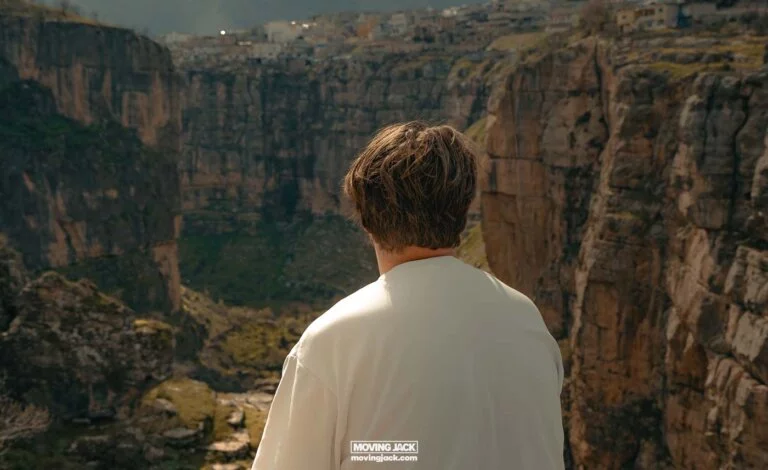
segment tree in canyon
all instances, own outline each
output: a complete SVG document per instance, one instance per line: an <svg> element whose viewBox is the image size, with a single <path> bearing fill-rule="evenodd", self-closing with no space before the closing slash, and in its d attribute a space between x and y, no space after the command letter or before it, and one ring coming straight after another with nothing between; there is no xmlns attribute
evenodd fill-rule
<svg viewBox="0 0 768 470"><path fill-rule="evenodd" d="M615 24L611 8L607 0L589 0L585 5L581 11L580 28L588 34L604 34L614 32L615 28Z"/></svg>

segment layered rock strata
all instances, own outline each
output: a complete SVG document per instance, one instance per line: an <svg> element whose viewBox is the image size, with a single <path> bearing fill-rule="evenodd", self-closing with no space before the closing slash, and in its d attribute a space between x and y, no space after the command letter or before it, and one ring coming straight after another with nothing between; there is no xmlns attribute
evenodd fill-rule
<svg viewBox="0 0 768 470"><path fill-rule="evenodd" d="M521 65L491 100L487 148L491 163L483 195L483 226L490 268L504 280L535 299L554 335L560 340L568 371L564 400L569 440L568 458L574 468L620 468L755 469L768 467L768 301L765 162L768 158L768 73L760 71L764 41L750 38L707 39L661 38L630 45L587 40Z"/></svg>

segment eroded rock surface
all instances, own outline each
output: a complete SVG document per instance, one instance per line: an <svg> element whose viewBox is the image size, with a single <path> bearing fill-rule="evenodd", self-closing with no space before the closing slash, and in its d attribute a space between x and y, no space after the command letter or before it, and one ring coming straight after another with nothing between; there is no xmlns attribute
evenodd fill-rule
<svg viewBox="0 0 768 470"><path fill-rule="evenodd" d="M9 379L6 383L13 395L23 397L25 401L44 406L58 419L112 420L126 414L148 386L169 377L173 358L173 334L169 326L159 321L142 319L122 303L100 293L90 281L71 282L52 271L33 281L23 289L15 302L16 314L8 329L0 337L0 367Z"/></svg>
<svg viewBox="0 0 768 470"><path fill-rule="evenodd" d="M180 96L181 79L175 71L168 51L150 40L125 29L67 21L48 21L31 14L2 11L0 15L0 174L0 227L30 270L61 269L76 278L89 277L139 311L177 310L180 302L180 281L176 241L181 224L178 164L181 125Z"/></svg>
<svg viewBox="0 0 768 470"><path fill-rule="evenodd" d="M398 54L358 55L342 60L288 60L260 64L246 63L220 70L215 66L185 70L189 89L185 94L182 162L181 166L184 220L181 257L185 284L235 304L259 305L270 300L322 299L326 304L334 297L347 295L377 277L374 255L364 236L342 219L349 209L339 187L350 162L379 128L399 121L421 119L436 123L446 122L464 130L484 115L487 101L502 55L471 59L467 50L449 50Z"/></svg>
<svg viewBox="0 0 768 470"><path fill-rule="evenodd" d="M768 319L766 305L768 258L765 217L768 110L768 75L746 59L759 52L762 65L762 42L733 38L729 43L661 38L627 48L590 39L522 65L491 100L487 149L492 161L483 195L483 226L490 268L504 280L534 298L554 335L560 340L569 375L564 395L569 441L568 457L575 468L619 468L756 469L768 467ZM705 49L714 51L737 47L745 61L711 65L677 63L663 51Z"/></svg>

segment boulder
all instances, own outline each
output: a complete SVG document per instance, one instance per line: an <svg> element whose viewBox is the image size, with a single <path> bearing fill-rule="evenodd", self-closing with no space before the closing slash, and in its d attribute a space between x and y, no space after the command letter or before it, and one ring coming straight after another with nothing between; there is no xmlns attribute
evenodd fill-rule
<svg viewBox="0 0 768 470"><path fill-rule="evenodd" d="M163 398L159 398L154 400L154 401L151 405L153 409L163 414L170 416L175 416L179 413L176 407L171 401Z"/></svg>
<svg viewBox="0 0 768 470"><path fill-rule="evenodd" d="M245 466L238 463L216 463L211 466L211 470L246 470Z"/></svg>
<svg viewBox="0 0 768 470"><path fill-rule="evenodd" d="M209 429L212 423L215 411L215 394L208 385L202 382L184 378L166 380L149 391L142 400L140 414L146 417L154 417L158 422L165 420L174 427L184 427L192 429Z"/></svg>
<svg viewBox="0 0 768 470"><path fill-rule="evenodd" d="M231 412L227 419L227 423L231 426L236 428L241 427L244 421L244 417L245 417L244 413L242 409L236 409Z"/></svg>
<svg viewBox="0 0 768 470"><path fill-rule="evenodd" d="M173 336L170 327L162 322L137 318L133 311L117 300L100 293L92 282L87 281L71 282L58 273L49 272L27 285L15 300L16 314L7 331L0 335L0 365L14 380L9 385L12 393L51 410L55 416L67 420L79 418L109 419L126 413L146 387L170 375L173 356Z"/></svg>
<svg viewBox="0 0 768 470"><path fill-rule="evenodd" d="M218 461L230 461L242 459L248 456L250 449L250 438L248 432L244 431L233 434L228 440L215 442L208 446L209 458Z"/></svg>
<svg viewBox="0 0 768 470"><path fill-rule="evenodd" d="M200 442L203 437L203 433L202 429L193 429L182 427L174 428L164 432L162 435L167 445L177 448L187 448L192 447Z"/></svg>

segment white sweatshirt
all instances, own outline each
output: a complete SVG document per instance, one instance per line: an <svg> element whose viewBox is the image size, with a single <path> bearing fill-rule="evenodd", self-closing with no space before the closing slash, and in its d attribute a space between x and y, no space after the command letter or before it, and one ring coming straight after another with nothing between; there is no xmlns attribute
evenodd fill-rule
<svg viewBox="0 0 768 470"><path fill-rule="evenodd" d="M506 470L563 470L564 439L560 404L563 370L559 347L547 329L537 308L528 298L491 276L447 255L398 265L373 283L348 296L312 323L287 357L252 470L349 470L353 469ZM353 455L353 441L390 441L375 447L358 446ZM411 460L374 462L379 457ZM408 441L399 448L394 441Z"/></svg>

